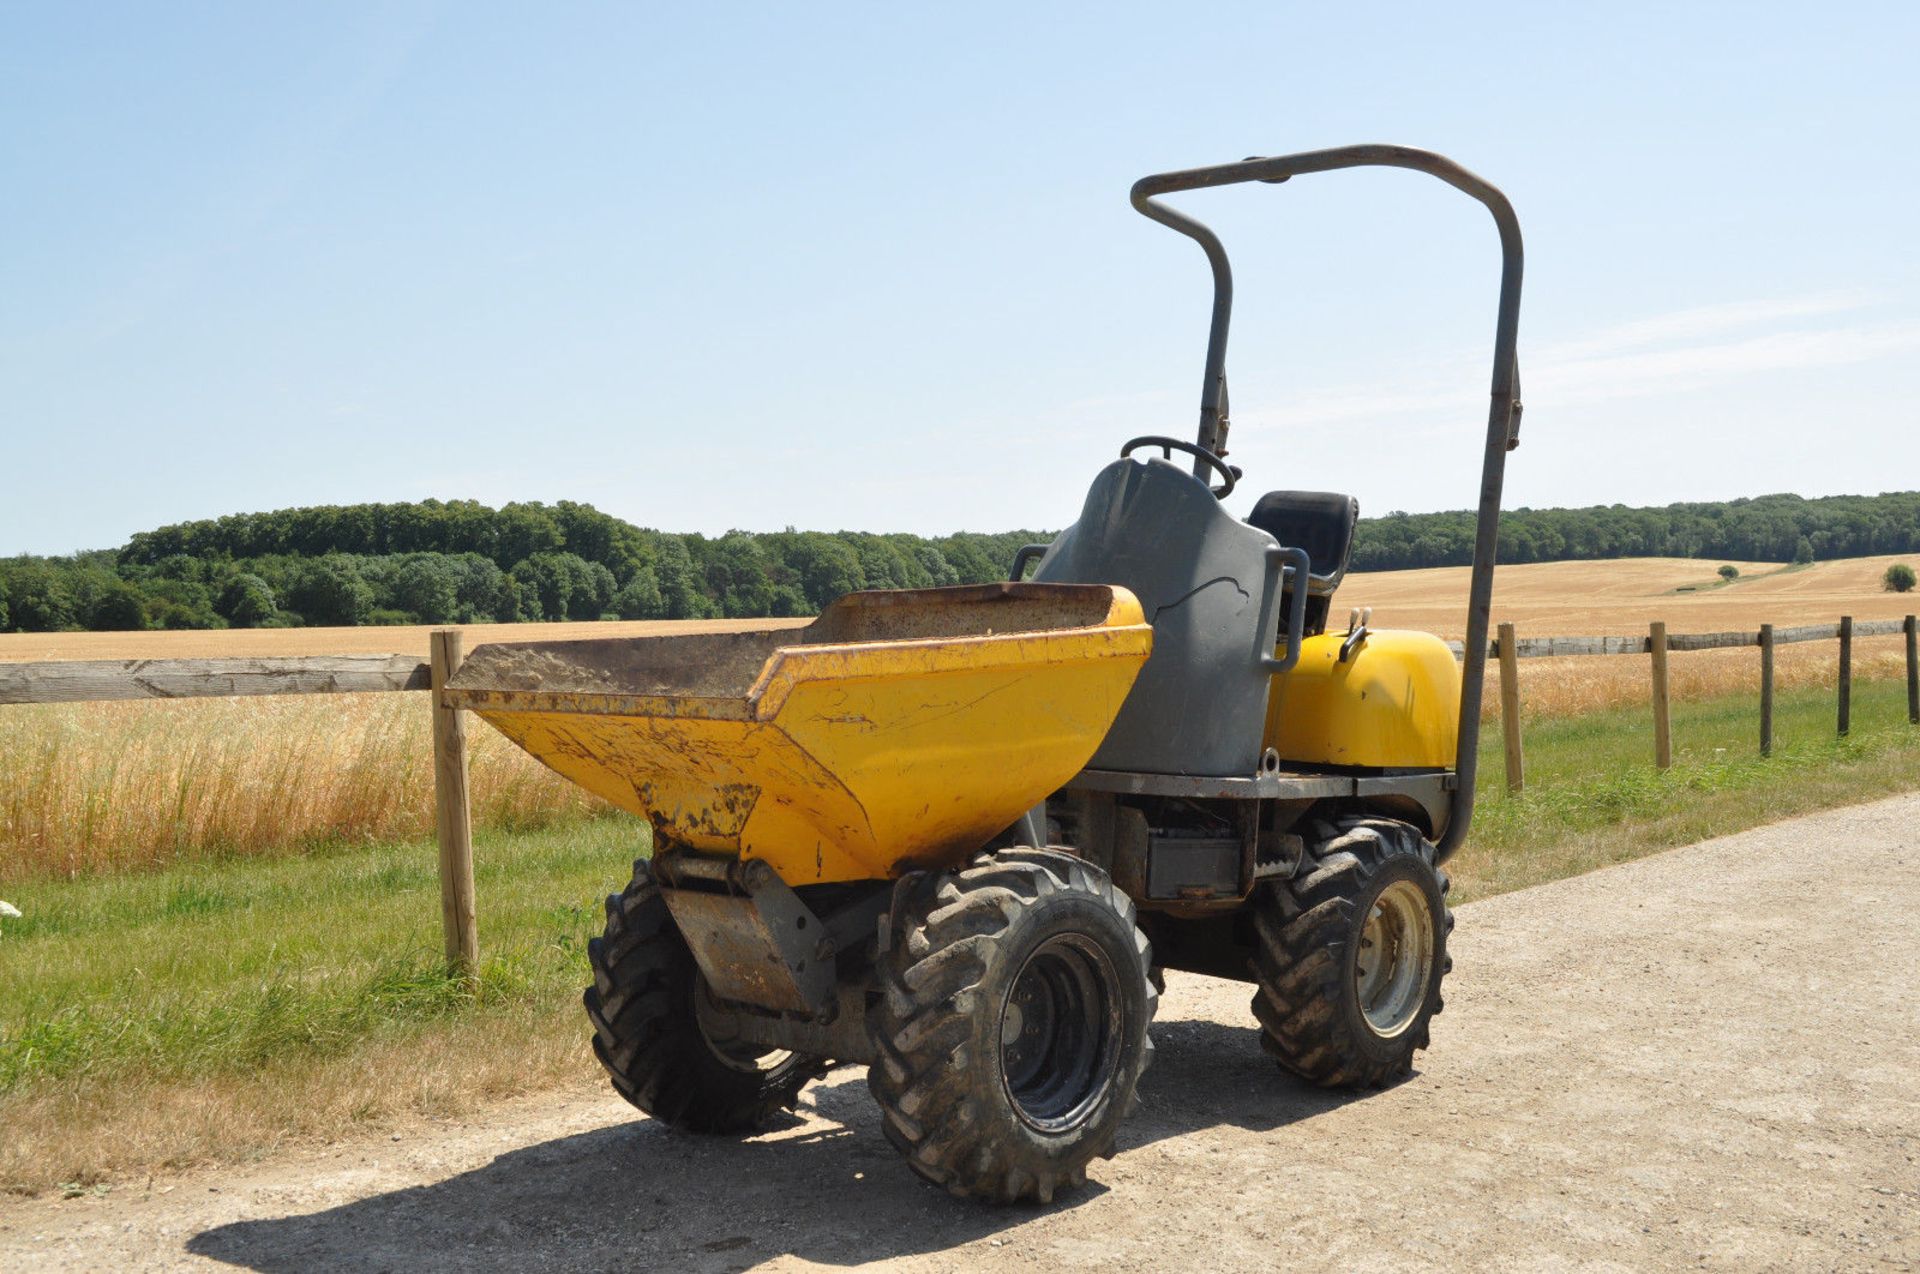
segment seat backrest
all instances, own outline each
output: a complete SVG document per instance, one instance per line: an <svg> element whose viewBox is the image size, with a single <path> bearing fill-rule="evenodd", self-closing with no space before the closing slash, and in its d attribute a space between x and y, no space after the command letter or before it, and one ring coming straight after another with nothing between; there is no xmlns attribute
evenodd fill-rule
<svg viewBox="0 0 1920 1274"><path fill-rule="evenodd" d="M1121 460L1110 463L1093 481L1079 520L1053 542L1032 576L1037 581L1121 585L1135 593L1154 629L1154 649L1090 766L1101 769L1208 776L1249 776L1258 769L1271 677L1259 661L1274 651L1275 634L1262 631L1267 589L1270 536L1226 513L1204 482L1162 460Z"/></svg>
<svg viewBox="0 0 1920 1274"><path fill-rule="evenodd" d="M1353 496L1328 492L1276 491L1263 495L1247 518L1248 523L1270 534L1280 545L1305 549L1310 561L1310 596L1327 598L1335 591L1349 566L1358 514L1358 500Z"/></svg>

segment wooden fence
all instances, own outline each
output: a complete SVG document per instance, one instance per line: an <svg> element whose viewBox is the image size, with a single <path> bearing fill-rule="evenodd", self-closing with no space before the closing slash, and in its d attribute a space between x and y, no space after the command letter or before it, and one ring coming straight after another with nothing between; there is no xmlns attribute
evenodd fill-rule
<svg viewBox="0 0 1920 1274"><path fill-rule="evenodd" d="M1524 788L1524 757L1521 734L1517 660L1524 658L1584 656L1650 655L1655 766L1664 769L1671 765L1669 653L1757 646L1760 652L1759 752L1769 756L1773 748L1774 652L1778 645L1837 640L1839 644L1837 679L1837 733L1844 738L1851 729L1853 639L1904 634L1908 721L1920 725L1920 652L1917 648L1915 615L1900 619L1860 622L1844 616L1836 623L1780 628L1764 623L1758 630L1670 635L1664 622L1652 622L1646 637L1604 636L1517 637L1513 623L1501 623L1488 655L1498 663L1507 788L1516 792ZM1458 655L1462 650L1460 643L1450 643Z"/></svg>
<svg viewBox="0 0 1920 1274"><path fill-rule="evenodd" d="M465 718L462 712L445 704L440 693L464 657L461 632L449 629L432 632L427 661L405 655L350 655L305 657L0 663L0 705L254 695L428 691L432 697L436 826L446 956L452 968L471 979L478 957ZM1517 637L1513 624L1501 624L1488 652L1497 661L1508 788L1519 792L1524 783L1517 660L1522 658L1651 654L1656 765L1671 765L1668 678L1669 652L1758 646L1761 653L1760 750L1765 755L1772 750L1773 654L1777 645L1822 640L1839 640L1838 731L1845 736L1850 726L1852 639L1905 633L1909 720L1920 724L1920 661L1916 657L1916 620L1912 614L1900 620L1814 625L1779 629L1763 624L1757 632L1669 634L1664 623L1653 623L1646 637Z"/></svg>
<svg viewBox="0 0 1920 1274"><path fill-rule="evenodd" d="M305 657L0 663L0 705L259 695L427 691L432 695L435 801L445 951L450 966L463 977L473 978L478 953L464 713L443 704L440 692L463 660L463 636L457 629L431 632L428 659L404 655L346 655Z"/></svg>

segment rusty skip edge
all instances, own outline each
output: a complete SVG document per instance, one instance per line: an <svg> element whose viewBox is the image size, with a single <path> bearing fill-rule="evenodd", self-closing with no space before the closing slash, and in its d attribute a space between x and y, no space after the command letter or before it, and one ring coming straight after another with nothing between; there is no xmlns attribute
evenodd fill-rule
<svg viewBox="0 0 1920 1274"><path fill-rule="evenodd" d="M701 718L719 720L766 720L777 714L796 684L824 680L869 681L1006 667L1032 667L1081 662L1089 658L1151 653L1152 628L1144 624L1017 632L974 637L897 640L829 645L792 645L777 648L745 696L625 695L594 691L450 687L442 692L445 705L479 712L500 711ZM875 669L867 666L888 653L914 656L910 669Z"/></svg>

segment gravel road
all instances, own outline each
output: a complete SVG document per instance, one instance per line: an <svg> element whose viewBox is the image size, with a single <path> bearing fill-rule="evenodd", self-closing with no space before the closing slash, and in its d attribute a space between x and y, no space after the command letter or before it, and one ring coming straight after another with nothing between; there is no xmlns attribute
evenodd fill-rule
<svg viewBox="0 0 1920 1274"><path fill-rule="evenodd" d="M1175 974L1155 1028L1158 1055L1116 1160L1097 1165L1090 1186L1051 1207L993 1209L956 1201L916 1182L885 1145L860 1072L843 1068L812 1089L792 1125L741 1144L673 1135L590 1086L505 1106L484 1121L425 1125L390 1139L296 1151L249 1168L122 1185L102 1197L0 1202L0 1268L343 1270L783 1270L877 1263L902 1270L1099 1269L1914 1269L1920 1251L1920 794L1780 824L1461 908L1448 1001L1419 1074L1392 1090L1360 1097L1324 1094L1287 1081L1260 1055L1243 986Z"/></svg>

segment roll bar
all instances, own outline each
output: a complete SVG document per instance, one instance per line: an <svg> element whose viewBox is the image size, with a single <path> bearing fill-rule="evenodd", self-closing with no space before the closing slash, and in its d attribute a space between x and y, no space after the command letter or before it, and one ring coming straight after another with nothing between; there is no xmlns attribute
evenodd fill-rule
<svg viewBox="0 0 1920 1274"><path fill-rule="evenodd" d="M1501 242L1502 266L1488 419L1467 618L1455 780L1448 825L1436 848L1443 863L1465 838L1473 814L1480 712L1483 695L1493 573L1506 452L1516 447L1522 410L1516 349L1523 265L1522 237L1512 206L1500 189L1440 154L1386 144L1365 144L1145 176L1131 187L1131 203L1138 212L1193 239L1205 253L1212 271L1214 288L1197 443L1211 454L1222 455L1228 426L1225 357L1232 302L1231 270L1222 244L1208 226L1156 200L1165 194L1257 181L1276 185L1300 174L1372 166L1404 168L1432 175L1479 201L1492 214ZM1204 466L1196 459L1196 477Z"/></svg>

